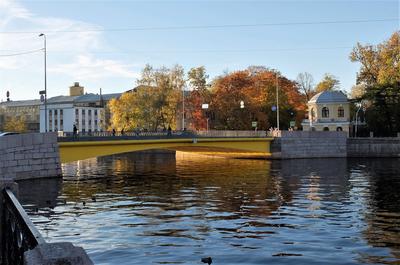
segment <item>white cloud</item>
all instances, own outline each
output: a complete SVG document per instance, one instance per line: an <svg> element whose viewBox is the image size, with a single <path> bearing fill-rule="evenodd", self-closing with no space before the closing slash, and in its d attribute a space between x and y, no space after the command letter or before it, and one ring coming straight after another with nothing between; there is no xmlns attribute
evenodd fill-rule
<svg viewBox="0 0 400 265"><path fill-rule="evenodd" d="M101 59L94 58L91 56L85 55L81 55L76 58L74 62L65 64L59 64L49 68L49 72L56 73L66 74L70 76L75 80L95 80L117 76L127 78L137 78L138 74L136 72L129 70L134 67L134 65L124 64L117 62L113 60Z"/></svg>
<svg viewBox="0 0 400 265"><path fill-rule="evenodd" d="M103 33L98 31L89 31L95 29L102 29L99 25L69 19L50 17L44 17L33 13L18 2L10 0L0 0L0 31L4 32L17 31L31 32L30 33L18 34L0 34L0 54L8 54L21 51L37 50L43 48L43 38L38 36L38 32L42 32L46 33L47 41L47 48L49 56L49 72L58 73L70 77L84 81L85 77L92 80L96 79L101 80L105 78L134 78L138 76L136 73L131 71L131 66L120 61L108 59L96 58L88 52L99 50L113 50L107 44L103 37ZM0 70L15 70L25 68L26 71L31 71L35 74L42 66L43 54L39 52L22 56L10 57L0 57ZM73 32L55 32L57 31L75 31Z"/></svg>

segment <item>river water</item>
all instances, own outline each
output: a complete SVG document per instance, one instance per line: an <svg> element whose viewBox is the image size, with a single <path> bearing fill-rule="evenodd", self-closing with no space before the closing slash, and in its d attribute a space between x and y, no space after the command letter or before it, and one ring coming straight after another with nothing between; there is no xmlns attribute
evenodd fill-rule
<svg viewBox="0 0 400 265"><path fill-rule="evenodd" d="M20 182L20 198L28 214L49 242L69 241L85 248L92 260L97 264L201 264L201 258L211 256L216 264L400 264L400 159L361 160L339 159L310 159L275 161L229 159L159 151L151 152L124 154L81 161L63 165L64 179L49 179Z"/></svg>

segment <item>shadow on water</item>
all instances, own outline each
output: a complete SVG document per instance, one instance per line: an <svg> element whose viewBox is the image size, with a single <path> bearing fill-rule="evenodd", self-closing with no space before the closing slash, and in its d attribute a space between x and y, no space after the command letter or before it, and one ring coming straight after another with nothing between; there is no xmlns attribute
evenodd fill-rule
<svg viewBox="0 0 400 265"><path fill-rule="evenodd" d="M153 151L102 157L63 165L64 178L62 182L54 179L20 182L21 199L40 230L52 241L71 241L86 248L96 264L201 264L200 257L212 255L214 264L362 264L367 263L400 264L399 251L399 222L400 203L399 199L400 177L399 159L368 160L338 159L309 159L276 161L254 160L239 160L200 156L177 152Z"/></svg>

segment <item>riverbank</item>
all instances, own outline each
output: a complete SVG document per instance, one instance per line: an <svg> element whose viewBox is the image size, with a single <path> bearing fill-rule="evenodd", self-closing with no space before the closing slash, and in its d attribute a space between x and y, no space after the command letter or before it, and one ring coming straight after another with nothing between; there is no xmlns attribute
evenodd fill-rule
<svg viewBox="0 0 400 265"><path fill-rule="evenodd" d="M286 159L309 158L324 158L367 157L400 157L400 137L392 138L348 138L346 132L330 132L308 131L281 131L281 137L275 138L271 145L271 159Z"/></svg>

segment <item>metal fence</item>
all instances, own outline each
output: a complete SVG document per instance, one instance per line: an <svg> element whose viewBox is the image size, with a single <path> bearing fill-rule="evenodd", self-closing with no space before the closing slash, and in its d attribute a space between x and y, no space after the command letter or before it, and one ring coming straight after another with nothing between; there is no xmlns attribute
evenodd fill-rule
<svg viewBox="0 0 400 265"><path fill-rule="evenodd" d="M2 192L3 201L2 224L2 265L24 265L24 252L34 248L39 244L45 243L45 241L28 216L11 190L6 188Z"/></svg>

